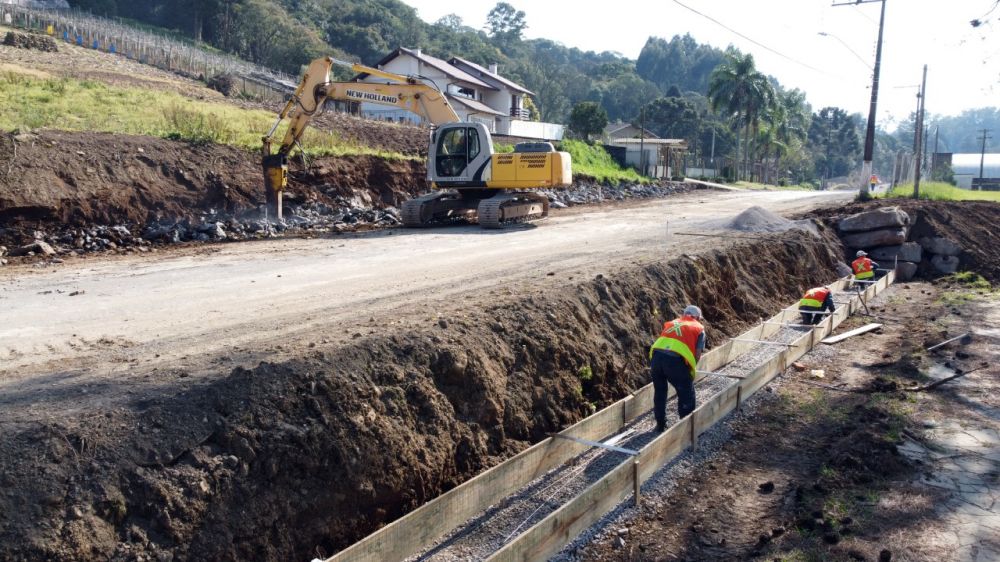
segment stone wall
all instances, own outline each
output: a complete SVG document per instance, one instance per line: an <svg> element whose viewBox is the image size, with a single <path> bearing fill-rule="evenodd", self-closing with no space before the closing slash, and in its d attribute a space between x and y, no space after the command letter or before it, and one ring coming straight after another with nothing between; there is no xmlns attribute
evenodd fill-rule
<svg viewBox="0 0 1000 562"><path fill-rule="evenodd" d="M871 259L877 262L884 268L895 267L898 280L904 281L912 279L920 269L941 274L950 274L957 270L962 249L960 245L946 237L926 237L911 241L910 236L913 226L909 215L897 207L885 207L852 215L840 220L838 227L841 239L851 251L865 250Z"/></svg>

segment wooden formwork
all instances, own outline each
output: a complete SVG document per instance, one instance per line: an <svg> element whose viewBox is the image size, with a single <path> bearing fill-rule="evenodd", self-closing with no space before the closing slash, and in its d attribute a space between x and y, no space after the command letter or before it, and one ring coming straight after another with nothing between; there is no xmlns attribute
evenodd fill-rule
<svg viewBox="0 0 1000 562"><path fill-rule="evenodd" d="M743 379L735 382L642 448L639 455L628 459L560 508L509 542L489 558L489 562L533 560L542 560L556 553L568 542L634 493L635 488L688 448L696 446L698 437L785 370L790 364L809 351L861 306L860 298L871 298L889 286L895 278L891 272L788 346L775 357L755 369ZM586 451L588 446L568 439L548 438L431 501L331 557L324 562L353 562L400 561L416 554L468 520L545 473ZM621 431L627 424L651 409L653 392L651 383L565 430L560 435L590 440L600 440ZM732 340L704 354L699 363L699 370L714 371L724 366L756 344ZM793 322L800 316L796 303L735 339L759 340L772 336L781 329L781 324ZM842 279L830 285L831 290L844 290L850 281Z"/></svg>

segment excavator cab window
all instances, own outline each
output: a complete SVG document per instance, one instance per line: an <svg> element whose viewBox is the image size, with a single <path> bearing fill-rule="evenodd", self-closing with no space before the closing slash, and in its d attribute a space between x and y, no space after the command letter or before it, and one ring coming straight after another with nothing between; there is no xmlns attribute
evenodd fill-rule
<svg viewBox="0 0 1000 562"><path fill-rule="evenodd" d="M480 149L479 133L473 128L456 127L445 130L438 140L436 168L438 176L445 177L455 177L460 176L464 173L469 161L478 156Z"/></svg>

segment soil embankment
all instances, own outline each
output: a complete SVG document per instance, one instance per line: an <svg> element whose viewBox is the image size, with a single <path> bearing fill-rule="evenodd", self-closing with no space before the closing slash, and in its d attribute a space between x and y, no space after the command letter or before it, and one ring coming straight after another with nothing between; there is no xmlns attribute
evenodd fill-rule
<svg viewBox="0 0 1000 562"><path fill-rule="evenodd" d="M0 437L0 478L10 493L0 499L0 559L128 560L157 555L176 560L300 560L336 550L517 451L646 383L644 350L661 322L694 301L706 311L710 343L737 332L799 296L803 289L832 279L839 245L825 228L821 239L802 232L640 267L529 296L515 296L425 329L392 329L342 345L309 344L298 359L233 370L228 376L201 383L174 382L157 397L147 396L111 410L95 405L74 418L9 420Z"/></svg>

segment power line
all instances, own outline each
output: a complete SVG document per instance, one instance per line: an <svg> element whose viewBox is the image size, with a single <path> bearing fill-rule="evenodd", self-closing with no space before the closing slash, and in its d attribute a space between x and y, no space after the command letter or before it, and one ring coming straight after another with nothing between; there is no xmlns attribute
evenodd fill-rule
<svg viewBox="0 0 1000 562"><path fill-rule="evenodd" d="M795 59L759 42L728 26L716 19L693 8L677 0L673 0L673 2L686 9L716 24L730 32L762 48L787 60L794 63L822 74L836 78L843 79L843 77L831 74L821 69Z"/></svg>

